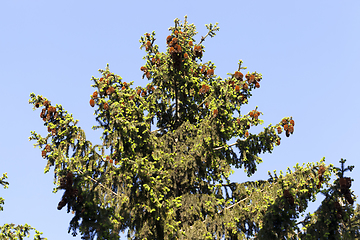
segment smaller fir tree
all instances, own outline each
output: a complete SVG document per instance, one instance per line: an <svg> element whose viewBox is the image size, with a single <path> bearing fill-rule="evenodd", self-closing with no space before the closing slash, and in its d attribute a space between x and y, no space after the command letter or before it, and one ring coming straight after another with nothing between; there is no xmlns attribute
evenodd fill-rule
<svg viewBox="0 0 360 240"><path fill-rule="evenodd" d="M2 226L0 226L0 239L3 240L9 240L22 239L25 237L29 237L31 229L35 231L34 240L39 240L46 239L48 238L42 238L41 236L43 233L37 230L31 226L27 224L23 225L16 225L12 223L10 224L7 223ZM6 178L7 180L7 173L3 173L2 177L0 177L0 183L4 188L4 189L8 188L9 182L5 181ZM3 211L4 200L1 196L0 199L0 211Z"/></svg>

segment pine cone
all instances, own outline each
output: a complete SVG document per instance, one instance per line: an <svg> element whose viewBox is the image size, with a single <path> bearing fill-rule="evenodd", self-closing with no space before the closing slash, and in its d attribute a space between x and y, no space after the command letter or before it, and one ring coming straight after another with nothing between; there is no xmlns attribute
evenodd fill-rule
<svg viewBox="0 0 360 240"><path fill-rule="evenodd" d="M58 203L58 205L57 209L60 210L67 204L67 200L65 198L61 198L63 199Z"/></svg>

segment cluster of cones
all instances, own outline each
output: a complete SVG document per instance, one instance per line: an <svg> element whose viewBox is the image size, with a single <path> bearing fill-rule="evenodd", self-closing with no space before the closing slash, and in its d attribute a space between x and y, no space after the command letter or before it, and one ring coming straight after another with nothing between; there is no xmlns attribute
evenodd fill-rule
<svg viewBox="0 0 360 240"><path fill-rule="evenodd" d="M44 107L41 112L40 114L40 118L42 118L44 122L52 122L54 123L59 116L56 107L50 105L52 104L47 100L44 100L42 104ZM45 158L46 158L47 153L50 152L51 148L50 145L46 145L44 149L42 151L42 157ZM50 128L50 126L48 126L47 130L52 133L53 136L55 136L57 132L56 128ZM42 100L44 99L40 99L35 105L36 108L39 108Z"/></svg>
<svg viewBox="0 0 360 240"><path fill-rule="evenodd" d="M60 202L59 201L57 209L60 210L71 200L69 199L73 199L78 196L78 190L73 187L73 175L70 171L65 178L64 176L60 181L60 184L59 189L65 189L65 191ZM78 197L78 200L81 201L81 197L82 196Z"/></svg>
<svg viewBox="0 0 360 240"><path fill-rule="evenodd" d="M115 88L112 86L108 86L111 80L110 77L116 77L112 74L107 74L106 79L103 78L103 77L99 79L98 83L101 87L103 85L104 92L99 93L101 94L102 94L106 96L110 96L115 92ZM98 97L99 94L97 91L93 92L93 93L89 102L91 107L94 107L95 105L95 101ZM128 86L129 85L125 82L124 82L120 85L121 89L121 90L125 90ZM106 104L108 103L104 104L104 109L107 110L105 105L108 105Z"/></svg>
<svg viewBox="0 0 360 240"><path fill-rule="evenodd" d="M248 83L251 84L253 84L254 83L256 88L260 88L260 84L259 81L261 80L261 76L260 79L258 76L256 79L254 74L249 75L251 74L246 74L245 77L246 78Z"/></svg>
<svg viewBox="0 0 360 240"><path fill-rule="evenodd" d="M149 80L151 76L150 70L149 72L148 69L144 66L143 66L139 69L144 72L143 78L145 75Z"/></svg>
<svg viewBox="0 0 360 240"><path fill-rule="evenodd" d="M283 119L281 123L282 127L283 126L285 133L286 131L286 136L289 137L291 133L292 135L294 131L294 126L295 124L293 119L287 120L289 119ZM281 134L282 133L282 129L281 126L278 126L277 128L278 134Z"/></svg>
<svg viewBox="0 0 360 240"><path fill-rule="evenodd" d="M250 74L248 73L245 75L246 81L243 81L244 75L239 71L235 71L235 73L231 76L234 77L228 81L228 84L238 93L240 93L240 97L241 101L246 101L247 99L247 91L252 84L256 85L255 86L255 88L259 88L260 86L259 81L262 79L261 76L260 76L255 73ZM239 82L235 82L233 78L237 79L235 80L241 81Z"/></svg>
<svg viewBox="0 0 360 240"><path fill-rule="evenodd" d="M289 190L285 189L284 191L283 189L283 195L284 197L288 202L292 207L294 204L294 198L290 192Z"/></svg>
<svg viewBox="0 0 360 240"><path fill-rule="evenodd" d="M325 167L321 165L318 170L318 176L319 182L317 186L317 187L319 190L321 186L323 181L323 175L325 171Z"/></svg>
<svg viewBox="0 0 360 240"><path fill-rule="evenodd" d="M203 57L202 56L202 47L200 45L196 45L195 47L194 45L194 55L199 58Z"/></svg>
<svg viewBox="0 0 360 240"><path fill-rule="evenodd" d="M110 156L106 156L106 161L107 161L111 164L115 163L116 166L118 163L118 162L115 158L115 162Z"/></svg>
<svg viewBox="0 0 360 240"><path fill-rule="evenodd" d="M252 110L249 114L249 116L256 120L258 120L258 118L260 114L260 112L256 110Z"/></svg>
<svg viewBox="0 0 360 240"><path fill-rule="evenodd" d="M149 85L145 88L138 88L136 92L139 96L145 97L148 93L150 94L154 92L155 91L155 87L151 85ZM132 101L133 98L134 97L130 97Z"/></svg>
<svg viewBox="0 0 360 240"><path fill-rule="evenodd" d="M207 85L205 84L204 83L199 91L199 94L203 94L207 93L210 89L211 88Z"/></svg>
<svg viewBox="0 0 360 240"><path fill-rule="evenodd" d="M346 200L349 204L353 204L354 203L354 199L353 201L350 191L351 183L351 178L347 177L340 178L339 181L341 192L344 196Z"/></svg>
<svg viewBox="0 0 360 240"><path fill-rule="evenodd" d="M45 158L46 158L47 152L50 152L51 150L51 148L49 144L47 144L42 152L42 157Z"/></svg>
<svg viewBox="0 0 360 240"><path fill-rule="evenodd" d="M44 122L47 121L55 120L58 116L58 114L56 109L57 108L50 105L49 101L45 100L43 103L44 108L42 110L40 114L40 118L42 118ZM37 108L40 106L40 102L37 102L35 105L36 109Z"/></svg>
<svg viewBox="0 0 360 240"><path fill-rule="evenodd" d="M347 177L343 177L339 179L340 188L341 192L344 196L347 202L352 205L354 202L349 189L350 189L351 185L351 178ZM339 202L337 201L334 202L334 207L336 210L336 215L338 219L342 219L343 217L343 213L342 208Z"/></svg>
<svg viewBox="0 0 360 240"><path fill-rule="evenodd" d="M183 32L175 30L173 33L173 35L169 35L166 39L167 44L169 48L168 49L169 53L173 60L173 65L175 69L180 70L181 70L181 64L184 60L189 59L189 55L188 53L183 51L183 49L180 44L179 40L180 38L185 40L185 43L186 41L186 36ZM193 43L191 40L182 45L185 47L189 47L192 52L193 50L193 56L195 57L202 58L203 51L201 45L195 45L193 48ZM211 74L211 71L208 73Z"/></svg>
<svg viewBox="0 0 360 240"><path fill-rule="evenodd" d="M181 69L182 57L182 47L180 46L178 38L175 36L169 35L166 40L167 43L169 48L169 53L173 60L173 65L175 69L179 70ZM184 58L187 58L189 56L184 56Z"/></svg>
<svg viewBox="0 0 360 240"><path fill-rule="evenodd" d="M213 68L207 69L208 68L204 65L203 65L201 70L200 71L203 75L204 73L205 78L206 77L214 75L214 70Z"/></svg>

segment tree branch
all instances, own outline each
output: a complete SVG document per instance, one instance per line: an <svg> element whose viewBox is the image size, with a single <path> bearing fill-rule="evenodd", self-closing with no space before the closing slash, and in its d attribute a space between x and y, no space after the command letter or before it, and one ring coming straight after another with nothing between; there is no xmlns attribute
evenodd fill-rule
<svg viewBox="0 0 360 240"><path fill-rule="evenodd" d="M231 147L237 144L237 142L234 143L227 146L223 146L212 149L216 151L217 150L223 149L221 148ZM244 141L239 139L238 139L237 141Z"/></svg>
<svg viewBox="0 0 360 240"><path fill-rule="evenodd" d="M109 191L114 195L117 196L121 196L119 195L110 189L106 187L101 183L94 179L88 176L85 176L88 178L92 181L96 183L105 189ZM82 174L84 174L84 172L82 172L79 168L78 171Z"/></svg>

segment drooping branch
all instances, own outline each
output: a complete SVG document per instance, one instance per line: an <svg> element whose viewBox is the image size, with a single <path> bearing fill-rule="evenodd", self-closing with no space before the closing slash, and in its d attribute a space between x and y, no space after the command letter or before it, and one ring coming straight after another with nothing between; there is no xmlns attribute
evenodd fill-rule
<svg viewBox="0 0 360 240"><path fill-rule="evenodd" d="M118 196L119 197L120 195L109 188L105 186L101 183L89 176L84 176L100 186L106 190L110 191L114 196ZM85 173L79 169L75 169L78 171L83 175L85 175ZM62 152L61 154L64 159L64 156ZM100 155L101 160L104 161L101 157Z"/></svg>

